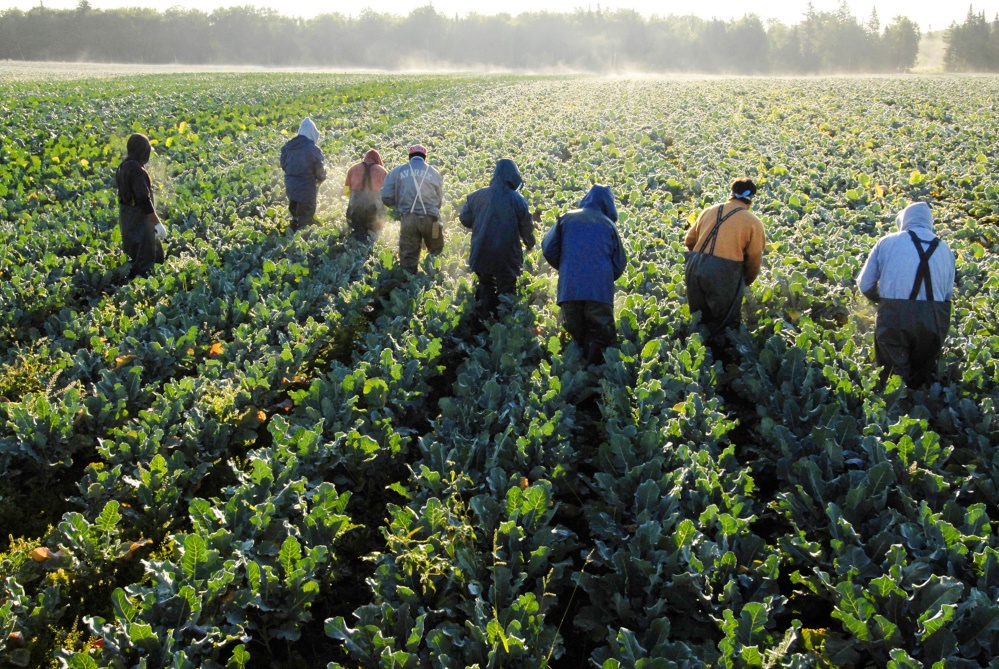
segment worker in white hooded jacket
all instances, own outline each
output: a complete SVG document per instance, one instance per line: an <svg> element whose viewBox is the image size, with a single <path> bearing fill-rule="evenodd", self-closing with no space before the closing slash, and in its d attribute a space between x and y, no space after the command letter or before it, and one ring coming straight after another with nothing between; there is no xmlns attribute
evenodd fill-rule
<svg viewBox="0 0 999 669"><path fill-rule="evenodd" d="M946 243L934 236L932 215L928 204L919 202L909 205L899 213L896 220L900 232L887 235L876 243L858 278L858 286L862 293L877 304L875 339L875 352L877 364L882 367L882 380L892 373L900 375L909 386L918 386L929 382L936 371L943 344L950 326L951 304L955 275L955 258Z"/></svg>
<svg viewBox="0 0 999 669"><path fill-rule="evenodd" d="M299 230L314 223L317 203L319 186L326 178L323 153L318 146L320 134L312 119L307 117L300 124L298 135L283 146L280 155L280 164L285 174L285 183L291 217L291 230Z"/></svg>

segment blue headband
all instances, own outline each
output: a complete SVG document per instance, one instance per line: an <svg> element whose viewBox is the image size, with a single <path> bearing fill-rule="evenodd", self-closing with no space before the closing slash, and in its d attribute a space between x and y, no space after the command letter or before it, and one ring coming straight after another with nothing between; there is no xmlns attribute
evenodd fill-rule
<svg viewBox="0 0 999 669"><path fill-rule="evenodd" d="M748 189L741 194L738 194L733 192L734 197L738 199L748 198L752 195L752 191Z"/></svg>

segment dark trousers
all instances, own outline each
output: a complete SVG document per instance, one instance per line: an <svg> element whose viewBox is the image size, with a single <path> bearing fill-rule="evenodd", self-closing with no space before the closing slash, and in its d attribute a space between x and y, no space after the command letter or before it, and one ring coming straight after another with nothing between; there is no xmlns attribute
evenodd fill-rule
<svg viewBox="0 0 999 669"><path fill-rule="evenodd" d="M880 379L883 383L891 373L898 374L912 388L932 382L950 324L951 302L932 302L917 300L899 300L882 298L878 303L875 333L875 355L877 364L881 367Z"/></svg>
<svg viewBox="0 0 999 669"><path fill-rule="evenodd" d="M371 191L356 191L351 193L346 215L352 238L364 242L377 237L383 228L385 214L380 202L376 200L379 194Z"/></svg>
<svg viewBox="0 0 999 669"><path fill-rule="evenodd" d="M139 276L147 276L152 272L154 265L164 261L164 250L162 245L155 235L155 225L139 207L122 204L119 208L119 225L122 241L122 248L131 262L130 279Z"/></svg>
<svg viewBox="0 0 999 669"><path fill-rule="evenodd" d="M377 238L383 227L383 220L378 216L365 216L355 215L347 218L351 238L359 241L366 242Z"/></svg>
<svg viewBox="0 0 999 669"><path fill-rule="evenodd" d="M598 364L603 361L604 349L616 343L616 332L613 309L613 305L594 301L567 301L560 304L565 326L573 341L581 347L587 364Z"/></svg>
<svg viewBox="0 0 999 669"><path fill-rule="evenodd" d="M716 339L727 329L738 328L741 322L741 309L745 287L743 275L744 270L743 263L710 255L693 252L688 254L685 263L685 277L688 307L692 315L699 312L701 316L701 323L708 328L711 339Z"/></svg>
<svg viewBox="0 0 999 669"><path fill-rule="evenodd" d="M494 316L500 304L500 295L513 295L516 291L517 277L484 273L475 273L478 281L476 288L477 312L480 317Z"/></svg>
<svg viewBox="0 0 999 669"><path fill-rule="evenodd" d="M419 259L424 244L429 254L438 254L442 252L444 246L443 229L437 218L433 216L407 213L402 215L400 224L399 247L400 265L405 269L414 273L418 270Z"/></svg>
<svg viewBox="0 0 999 669"><path fill-rule="evenodd" d="M300 230L308 226L316 223L315 217L316 207L316 203L308 203L291 200L289 203L289 211L291 215L291 229L295 231Z"/></svg>

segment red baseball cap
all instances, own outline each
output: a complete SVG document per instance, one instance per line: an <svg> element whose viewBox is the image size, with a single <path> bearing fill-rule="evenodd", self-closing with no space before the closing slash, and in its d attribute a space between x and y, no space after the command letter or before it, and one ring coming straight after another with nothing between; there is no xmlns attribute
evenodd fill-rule
<svg viewBox="0 0 999 669"><path fill-rule="evenodd" d="M410 147L407 154L411 157L414 155L419 154L426 158L427 150L423 145L417 144Z"/></svg>

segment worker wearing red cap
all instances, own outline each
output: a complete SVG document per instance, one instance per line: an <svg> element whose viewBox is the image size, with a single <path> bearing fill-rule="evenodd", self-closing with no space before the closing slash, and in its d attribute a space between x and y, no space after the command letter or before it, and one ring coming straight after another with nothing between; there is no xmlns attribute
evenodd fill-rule
<svg viewBox="0 0 999 669"><path fill-rule="evenodd" d="M411 272L417 272L421 248L425 244L429 254L439 254L443 249L443 226L440 220L440 209L443 199L443 181L439 172L426 163L427 150L424 146L416 144L408 149L409 162L388 172L381 190L382 202L388 207L394 207L401 216L400 221L399 252L401 266Z"/></svg>

